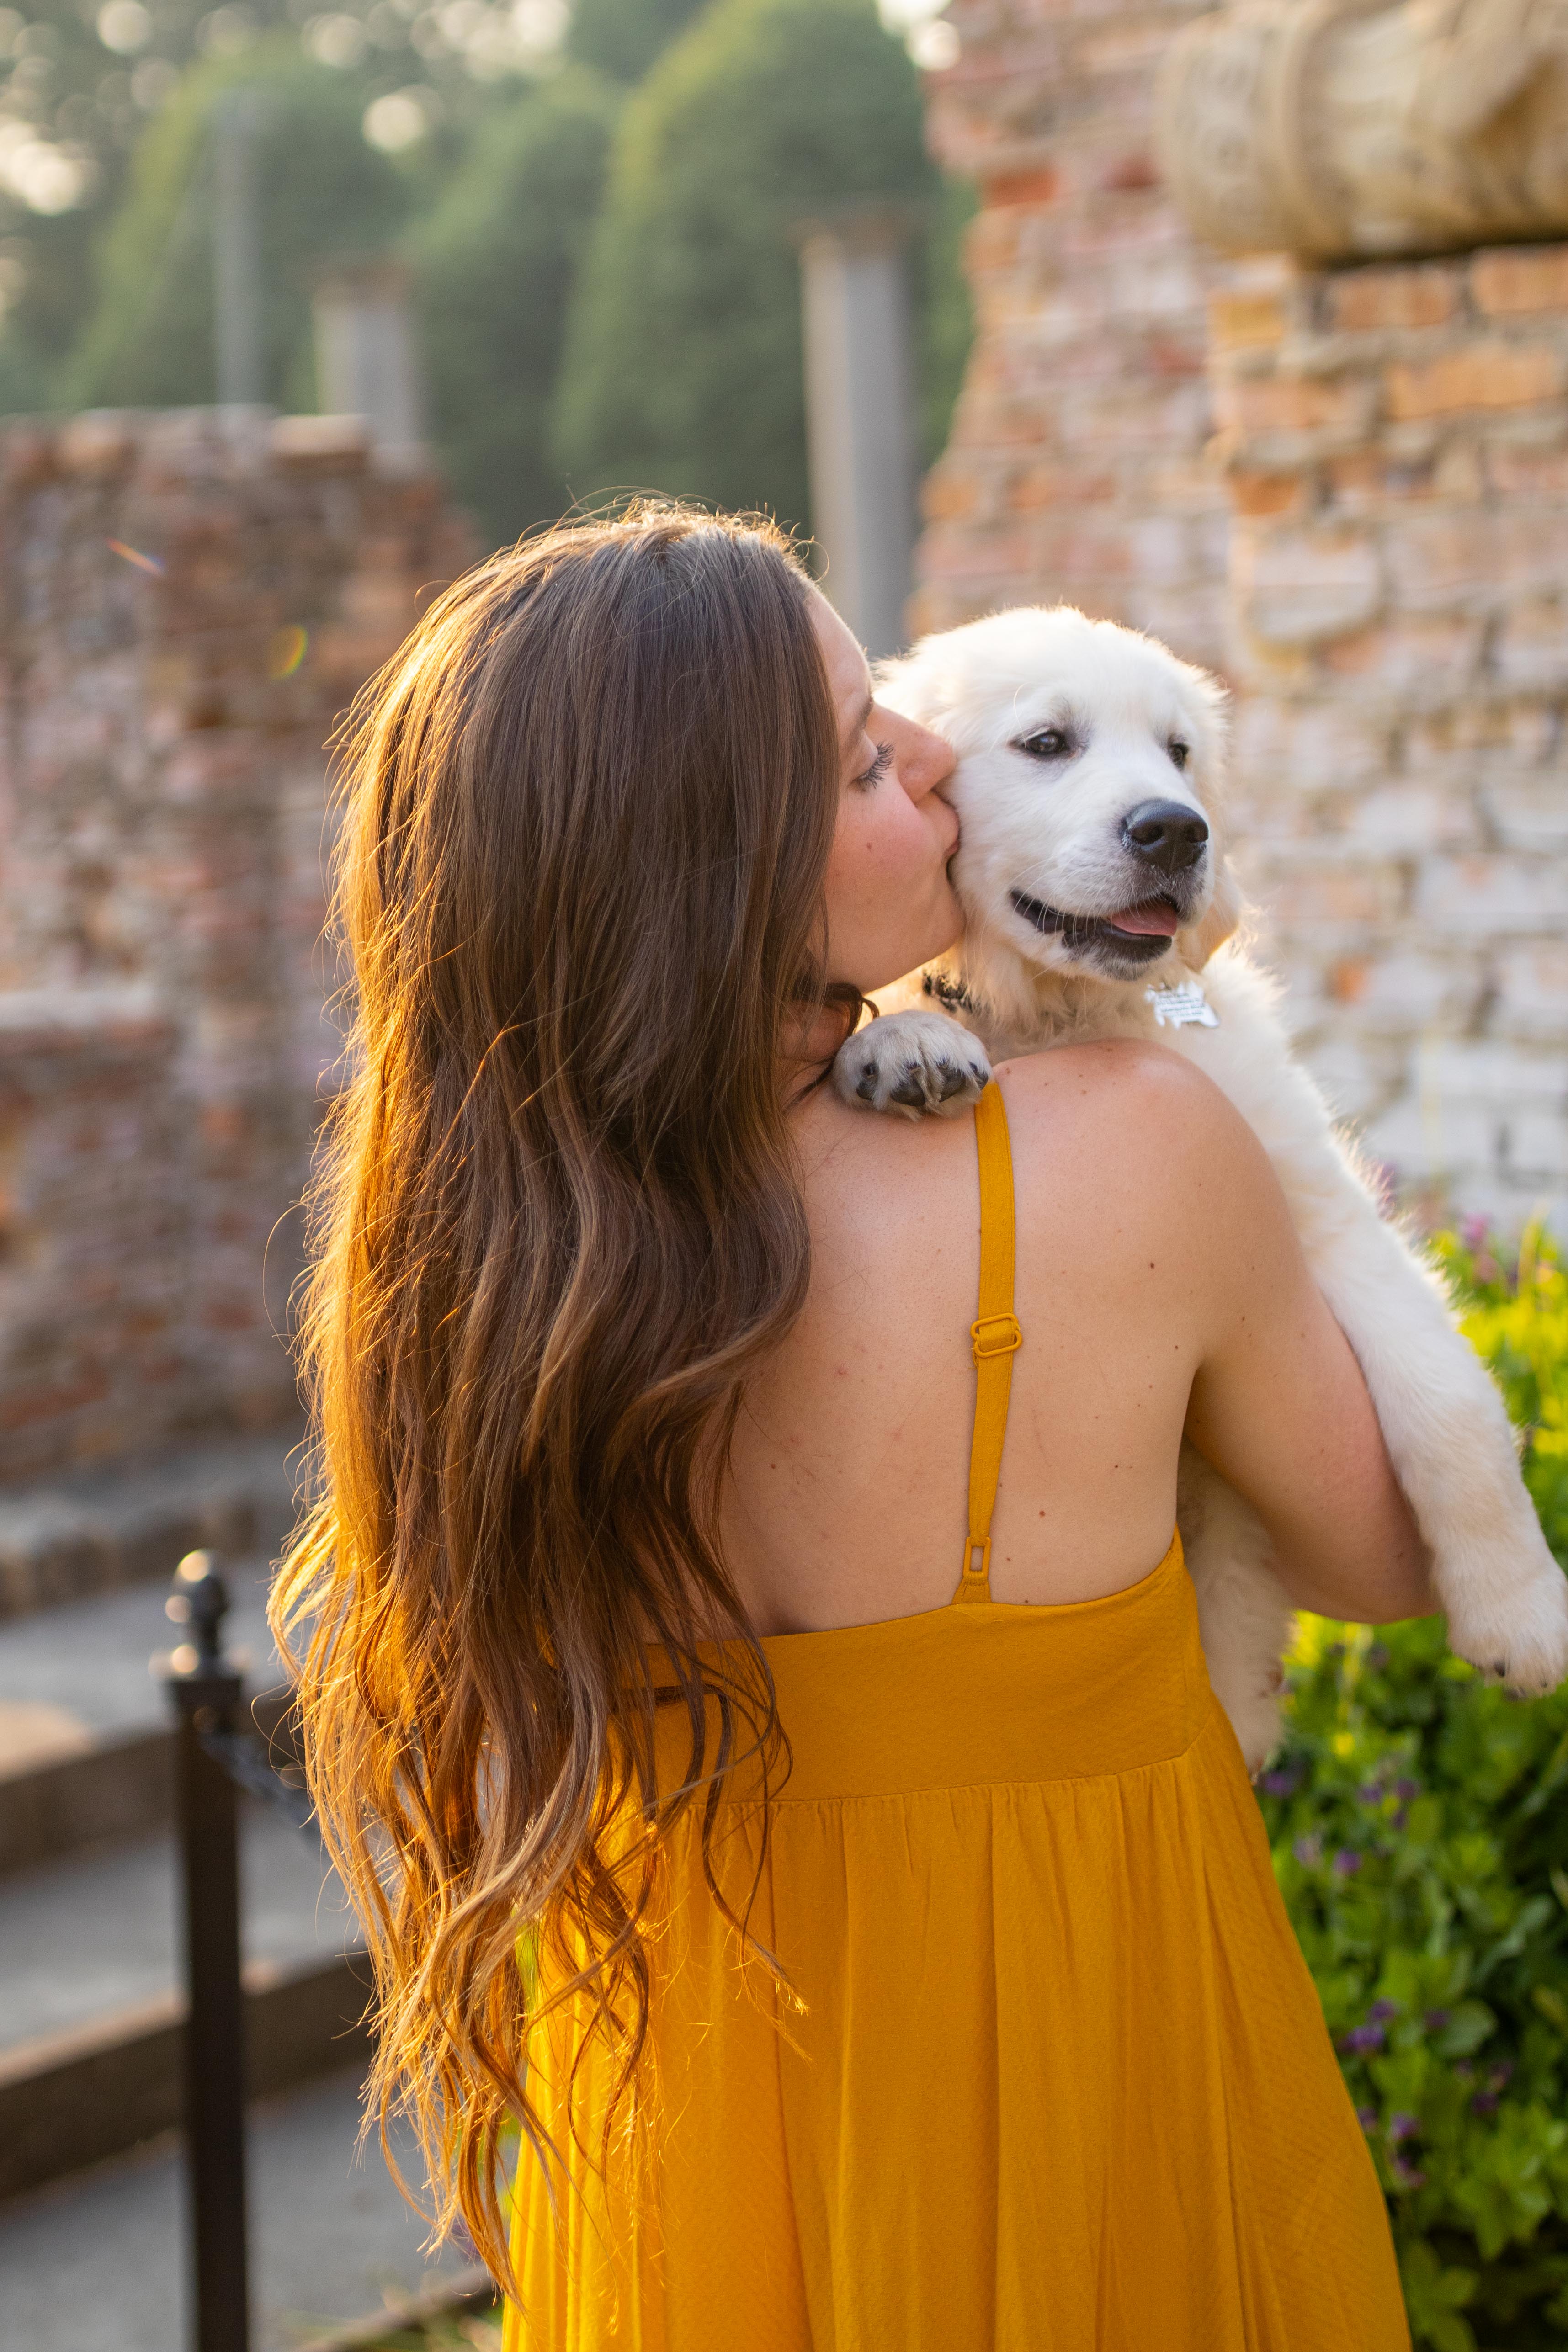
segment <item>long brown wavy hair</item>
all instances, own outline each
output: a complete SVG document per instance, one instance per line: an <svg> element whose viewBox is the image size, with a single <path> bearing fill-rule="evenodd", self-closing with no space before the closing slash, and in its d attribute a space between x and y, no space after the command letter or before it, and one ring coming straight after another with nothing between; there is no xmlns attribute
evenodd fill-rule
<svg viewBox="0 0 1568 2352"><path fill-rule="evenodd" d="M660 508L552 530L481 565L445 593L357 707L346 748L338 921L352 965L353 1047L312 1194L312 1260L303 1330L321 1496L279 1574L272 1621L296 1670L310 1780L327 1843L365 1925L378 1985L371 2114L413 2116L444 2229L460 2214L491 2271L510 2281L499 2165L509 2116L541 2157L551 2144L527 2090L526 2046L546 1985L581 2003L614 2053L617 2095L635 2095L649 2009L645 1925L661 1837L680 1808L700 1802L706 1870L718 1786L739 1756L783 1754L766 1665L719 1553L718 1496L744 1381L804 1304L809 1249L780 1085L786 1022L824 1001L822 893L837 797L837 727L801 568L772 526ZM655 1777L655 1710L673 1704L690 1726L689 1766L671 1788Z"/></svg>

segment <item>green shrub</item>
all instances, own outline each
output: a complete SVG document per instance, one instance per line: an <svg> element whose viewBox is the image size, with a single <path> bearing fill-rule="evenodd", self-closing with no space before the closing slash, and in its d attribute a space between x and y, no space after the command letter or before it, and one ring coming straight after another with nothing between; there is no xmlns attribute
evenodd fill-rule
<svg viewBox="0 0 1568 2352"><path fill-rule="evenodd" d="M703 4L703 0L575 0L566 39L567 54L574 59L627 87L637 83Z"/></svg>
<svg viewBox="0 0 1568 2352"><path fill-rule="evenodd" d="M304 57L289 36L275 36L245 52L195 67L144 133L132 160L129 196L108 227L98 258L99 298L67 370L67 394L72 404L155 406L205 403L215 398L211 216L213 199L213 115L222 97L238 87L254 92L262 112L257 138L264 305L261 339L268 399L300 409L315 406L310 287L314 271L331 259L382 251L400 227L407 202L405 182L389 160L367 145L361 130L362 95L341 77Z"/></svg>
<svg viewBox="0 0 1568 2352"><path fill-rule="evenodd" d="M570 492L548 449L549 424L568 301L581 251L597 210L617 96L599 77L574 67L499 109L480 127L430 216L416 228L410 244L434 430L457 493L475 513L490 545L515 539L527 526L557 518L570 503Z"/></svg>
<svg viewBox="0 0 1568 2352"><path fill-rule="evenodd" d="M629 97L618 125L605 202L574 300L557 409L556 449L578 495L633 487L662 489L737 508L765 507L795 525L808 521L798 259L792 235L805 222L866 200L941 212L941 181L925 155L919 77L901 44L882 29L870 0L715 0ZM924 240L921 268L953 270L952 235ZM942 367L952 376L951 318L945 318ZM921 318L931 310L922 281Z"/></svg>
<svg viewBox="0 0 1568 2352"><path fill-rule="evenodd" d="M1374 1630L1304 1618L1290 1666L1288 1747L1259 1786L1280 1886L1310 1968L1388 2199L1415 2341L1448 2352L1531 2352L1568 2341L1568 1691L1530 1704L1513 1701L1447 1652L1439 1618ZM1529 1235L1516 1266L1504 1267L1479 1239L1443 1236L1436 1244L1464 1308L1466 1331L1495 1371L1526 1438L1525 1474L1557 1556L1568 1565L1568 1280L1554 1249Z"/></svg>

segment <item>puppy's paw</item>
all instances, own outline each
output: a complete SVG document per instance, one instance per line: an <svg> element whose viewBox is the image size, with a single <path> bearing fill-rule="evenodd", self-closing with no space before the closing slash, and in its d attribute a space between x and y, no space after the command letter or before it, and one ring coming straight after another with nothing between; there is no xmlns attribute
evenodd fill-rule
<svg viewBox="0 0 1568 2352"><path fill-rule="evenodd" d="M1516 1559L1506 1580L1472 1562L1462 1579L1443 1578L1449 1647L1489 1676L1521 1696L1543 1696L1568 1679L1568 1580L1542 1542L1531 1572L1521 1577Z"/></svg>
<svg viewBox="0 0 1568 2352"><path fill-rule="evenodd" d="M961 1025L941 1013L912 1011L884 1015L856 1034L840 1048L833 1066L833 1085L847 1104L877 1111L900 1110L916 1119L929 1113L953 1114L976 1101L992 1076L989 1060L977 1039Z"/></svg>

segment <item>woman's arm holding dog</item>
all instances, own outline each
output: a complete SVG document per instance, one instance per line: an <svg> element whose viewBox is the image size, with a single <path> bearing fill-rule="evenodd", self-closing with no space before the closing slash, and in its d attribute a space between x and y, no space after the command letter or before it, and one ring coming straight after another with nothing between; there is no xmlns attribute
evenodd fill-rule
<svg viewBox="0 0 1568 2352"><path fill-rule="evenodd" d="M1293 1605L1355 1622L1380 1622L1432 1612L1436 1607L1424 1547L1392 1467L1357 1359L1310 1277L1279 1183L1256 1135L1227 1102L1199 1076L1196 1086L1176 1085L1167 1104L1182 1195L1195 1210L1188 1245L1207 1334L1191 1395L1186 1433L1194 1445L1258 1512L1274 1545L1276 1570Z"/></svg>

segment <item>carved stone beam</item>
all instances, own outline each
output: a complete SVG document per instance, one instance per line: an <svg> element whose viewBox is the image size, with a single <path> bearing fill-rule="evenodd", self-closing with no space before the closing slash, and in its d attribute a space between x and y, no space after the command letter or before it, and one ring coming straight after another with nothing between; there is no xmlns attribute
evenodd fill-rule
<svg viewBox="0 0 1568 2352"><path fill-rule="evenodd" d="M1189 225L1206 241L1229 251L1289 251L1321 261L1424 253L1568 233L1568 0L1408 0L1392 8L1371 0L1241 0L1243 4L1193 21L1175 37L1164 61L1157 100L1156 132L1164 174Z"/></svg>

